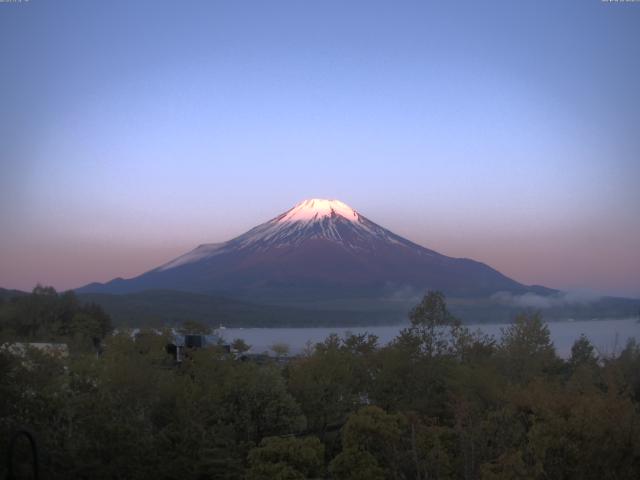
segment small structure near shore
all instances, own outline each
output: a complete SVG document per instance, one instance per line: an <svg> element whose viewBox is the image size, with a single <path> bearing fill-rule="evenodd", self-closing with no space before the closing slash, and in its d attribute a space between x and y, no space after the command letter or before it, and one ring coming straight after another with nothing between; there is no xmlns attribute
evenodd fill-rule
<svg viewBox="0 0 640 480"><path fill-rule="evenodd" d="M184 359L185 355L188 350L205 348L215 346L222 348L229 353L231 350L230 345L225 343L223 339L219 335L211 334L182 334L173 332L171 341L166 345L166 352L173 356L176 363L181 363Z"/></svg>

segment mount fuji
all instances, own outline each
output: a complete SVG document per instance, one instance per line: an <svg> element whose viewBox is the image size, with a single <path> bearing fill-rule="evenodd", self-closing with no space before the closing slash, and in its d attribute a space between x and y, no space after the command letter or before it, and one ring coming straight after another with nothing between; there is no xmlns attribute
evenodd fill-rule
<svg viewBox="0 0 640 480"><path fill-rule="evenodd" d="M497 292L551 294L554 290L536 286L524 286L485 264L470 259L448 257L412 242L378 225L339 200L309 199L299 203L289 210L227 242L201 245L176 259L131 279L118 278L104 284L93 283L81 288L78 292L109 293L116 294L140 292L146 290L175 290L194 293L221 294L273 303L330 301L347 298L384 298L399 292L423 292L427 289L438 289L453 297L488 297Z"/></svg>

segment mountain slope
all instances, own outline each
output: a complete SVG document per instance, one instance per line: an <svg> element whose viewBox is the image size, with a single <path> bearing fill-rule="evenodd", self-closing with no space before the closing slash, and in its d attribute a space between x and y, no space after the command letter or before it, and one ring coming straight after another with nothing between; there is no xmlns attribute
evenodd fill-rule
<svg viewBox="0 0 640 480"><path fill-rule="evenodd" d="M486 265L473 260L448 257L411 242L376 224L342 202L335 200L311 199L302 202L286 212L227 242L203 245L161 266L132 279L116 279L104 284L91 284L81 288L79 292L128 293L154 289L167 289L201 293L222 293L276 302L297 299L312 300L357 297L378 297L392 294L399 290L439 289L452 296L488 296L498 291L552 293L550 289L524 286Z"/></svg>
<svg viewBox="0 0 640 480"><path fill-rule="evenodd" d="M92 302L101 305L110 315L115 326L157 327L179 325L186 319L198 321L216 327L223 325L227 327L277 327L370 325L400 323L405 319L405 311L381 310L374 312L339 310L330 311L255 304L224 297L176 291L152 290L142 292L123 294L85 293L77 296L84 303Z"/></svg>

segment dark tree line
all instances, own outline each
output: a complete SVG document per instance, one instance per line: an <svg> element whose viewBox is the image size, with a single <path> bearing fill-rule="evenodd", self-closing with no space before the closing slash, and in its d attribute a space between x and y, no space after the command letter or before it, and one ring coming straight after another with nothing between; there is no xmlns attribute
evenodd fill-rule
<svg viewBox="0 0 640 480"><path fill-rule="evenodd" d="M0 451L5 451L10 432L25 425L34 431L44 452L43 466L49 478L112 479L335 479L339 480L416 479L640 479L640 346L632 341L615 357L601 358L586 338L577 340L567 361L557 357L547 328L538 314L520 314L498 339L470 331L449 314L443 295L432 291L410 312L410 324L390 345L381 346L374 335L331 336L289 361L247 362L214 347L190 352L183 364L177 367L165 352L166 334L150 333L135 340L126 334L105 336L105 351L99 359L79 346L62 358L33 350L20 357L0 350ZM105 335L109 328L105 317L75 303L69 296L37 291L31 300L11 301L0 307L4 339L10 331L23 336L51 333L62 339L85 331L79 315L91 316L90 332L81 336ZM28 455L18 450L18 461L26 463Z"/></svg>
<svg viewBox="0 0 640 480"><path fill-rule="evenodd" d="M45 287L37 285L30 295L21 295L0 303L0 341L49 342L61 341L86 343L87 339L91 340L104 338L112 330L111 319L98 304L90 303L82 304L72 290L60 294L52 287Z"/></svg>

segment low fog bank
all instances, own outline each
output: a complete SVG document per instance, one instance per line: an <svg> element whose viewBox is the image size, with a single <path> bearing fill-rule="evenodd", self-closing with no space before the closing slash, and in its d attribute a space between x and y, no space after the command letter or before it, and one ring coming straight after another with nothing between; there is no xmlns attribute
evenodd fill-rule
<svg viewBox="0 0 640 480"><path fill-rule="evenodd" d="M518 295L502 291L504 292L498 292L491 296L491 299L502 305L513 306L524 308L545 309L556 307L583 305L584 306L592 304L604 298L603 296L595 294L591 292L579 291L559 292L553 295L541 295L531 292Z"/></svg>

